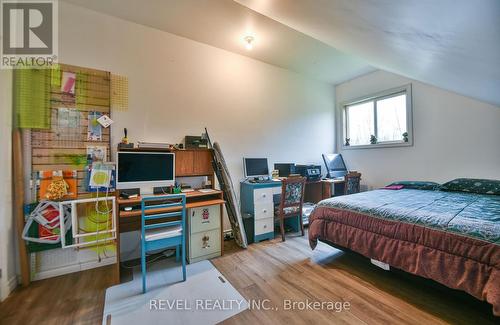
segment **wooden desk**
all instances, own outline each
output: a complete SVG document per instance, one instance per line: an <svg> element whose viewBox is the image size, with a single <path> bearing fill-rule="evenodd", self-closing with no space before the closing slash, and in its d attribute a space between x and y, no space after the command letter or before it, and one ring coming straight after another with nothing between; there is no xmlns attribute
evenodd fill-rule
<svg viewBox="0 0 500 325"><path fill-rule="evenodd" d="M323 179L322 181L321 179L322 185L322 195L323 193L322 199L325 199L330 198L333 196L337 196L344 195L344 191L345 181L344 179ZM331 188L332 190L332 185L334 188L334 192L340 192L340 194L336 193L332 193Z"/></svg>
<svg viewBox="0 0 500 325"><path fill-rule="evenodd" d="M338 190L342 192L343 196L343 189L345 182L344 180L322 179L323 180L311 181L307 181L305 189L305 201L308 202L317 203L322 200L327 199L333 196L332 189L331 191L332 185L338 187Z"/></svg>
<svg viewBox="0 0 500 325"><path fill-rule="evenodd" d="M141 210L140 208L129 211L123 211L122 209L127 206L135 206L141 204L141 197L131 199L127 199L117 198L117 205L119 212L119 227L118 231L121 233L132 231L140 230L141 226ZM223 196L223 192L219 190L213 190L212 192L204 193L197 191L185 193L186 197L186 209L212 205L221 205L225 203ZM165 208L149 210L145 214L153 214L171 212L180 210L178 208Z"/></svg>
<svg viewBox="0 0 500 325"><path fill-rule="evenodd" d="M130 199L117 198L118 219L117 230L118 234L132 231L137 231L141 229L141 218L142 212L140 208L135 208L131 211L123 211L123 208L127 206L137 206L141 204L141 197ZM221 256L223 253L223 233L222 229L223 221L223 206L225 202L223 198L223 192L219 190L213 190L213 191L205 193L197 191L182 193L186 195L186 209L215 205L220 205L221 242ZM145 214L156 214L176 211L181 210L177 207L172 208L167 208L148 210ZM120 238L119 234L117 237L117 270L118 278L119 280L120 268ZM163 222L167 221L169 218L153 220L152 223ZM190 232L186 230L188 234Z"/></svg>
<svg viewBox="0 0 500 325"><path fill-rule="evenodd" d="M322 200L330 198L335 195L331 190L332 185L335 186L335 190L338 191L343 195L344 191L345 179L321 179L319 180L310 180L306 181L305 192L305 202L317 203ZM336 197L339 194L335 194Z"/></svg>

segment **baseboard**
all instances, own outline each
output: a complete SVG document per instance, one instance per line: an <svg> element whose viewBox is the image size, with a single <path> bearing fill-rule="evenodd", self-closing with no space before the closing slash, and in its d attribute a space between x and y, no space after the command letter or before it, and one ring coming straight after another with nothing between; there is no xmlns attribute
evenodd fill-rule
<svg viewBox="0 0 500 325"><path fill-rule="evenodd" d="M17 275L13 275L8 281L8 287L9 293L11 292L17 287L18 283Z"/></svg>
<svg viewBox="0 0 500 325"><path fill-rule="evenodd" d="M16 275L5 281L7 282L4 288L2 288L1 293L0 302L4 300L9 296L11 292L15 290L18 284L17 276Z"/></svg>
<svg viewBox="0 0 500 325"><path fill-rule="evenodd" d="M234 235L232 229L227 229L229 230L224 230L223 232L223 236L224 240L229 240L234 239Z"/></svg>
<svg viewBox="0 0 500 325"><path fill-rule="evenodd" d="M114 264L116 263L116 258L114 255L113 257L105 258L101 260L101 262L96 261L92 261L75 264L62 267L59 267L55 269L38 272L33 275L32 280L36 281L49 278L71 273L82 271L90 269L104 266Z"/></svg>

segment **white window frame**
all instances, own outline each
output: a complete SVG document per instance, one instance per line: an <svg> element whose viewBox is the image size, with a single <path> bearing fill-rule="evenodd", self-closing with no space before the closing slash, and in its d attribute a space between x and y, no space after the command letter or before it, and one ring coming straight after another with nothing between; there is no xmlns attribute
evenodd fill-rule
<svg viewBox="0 0 500 325"><path fill-rule="evenodd" d="M386 90L384 91L341 103L341 120L340 130L342 130L341 135L341 148L344 150L373 148L396 147L404 147L413 145L413 130L412 107L412 90L411 83L403 86ZM348 115L346 112L346 107L372 101L374 102L374 120L375 136L377 133L377 108L376 104L378 100L393 97L404 93L406 94L406 127L408 134L408 140L406 143L403 139L396 141L387 141L374 144L358 145L345 145L345 140L348 133L348 122L347 124Z"/></svg>

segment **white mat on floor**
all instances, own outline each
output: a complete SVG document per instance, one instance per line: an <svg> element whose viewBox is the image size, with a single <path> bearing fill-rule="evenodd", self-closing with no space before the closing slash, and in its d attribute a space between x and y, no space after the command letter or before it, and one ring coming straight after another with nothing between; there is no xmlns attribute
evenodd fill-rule
<svg viewBox="0 0 500 325"><path fill-rule="evenodd" d="M106 292L105 305L103 315L103 324L107 324L107 319L111 316L111 325L128 324L215 324L235 315L248 308L248 304L235 288L220 273L209 261L203 261L193 264L187 265L187 281L181 283L182 273L179 263L174 263L173 258L155 263L148 267L147 280L148 291L143 295L140 269L134 271L134 277L132 281L108 288ZM152 304L160 308L151 307Z"/></svg>

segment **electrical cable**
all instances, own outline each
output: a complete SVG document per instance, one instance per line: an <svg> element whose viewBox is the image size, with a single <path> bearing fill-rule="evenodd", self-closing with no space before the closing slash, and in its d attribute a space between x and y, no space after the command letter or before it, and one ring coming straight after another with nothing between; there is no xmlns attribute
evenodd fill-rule
<svg viewBox="0 0 500 325"><path fill-rule="evenodd" d="M109 230L109 214L113 210L109 208L108 203L109 191L109 187L106 187L105 204L106 210L108 211L101 211L99 208L99 187L97 187L96 190L96 197L95 210L98 215L106 215L106 226L105 231ZM98 262L101 262L101 253L99 249L100 242L99 241L99 235L100 227L99 223L105 223L103 222L96 223L96 243L98 259ZM107 255L103 251L105 258ZM89 220L91 220L90 217Z"/></svg>
<svg viewBox="0 0 500 325"><path fill-rule="evenodd" d="M146 256L156 256L151 259L146 261L146 265L149 265L160 260L168 258L174 255L175 254L175 250L170 249L166 249L166 250L153 254L146 254ZM121 262L121 267L128 269L132 269L138 266L140 266L140 261L138 264L130 265L125 264L128 262ZM168 251L172 251L171 252L168 256L164 253Z"/></svg>

